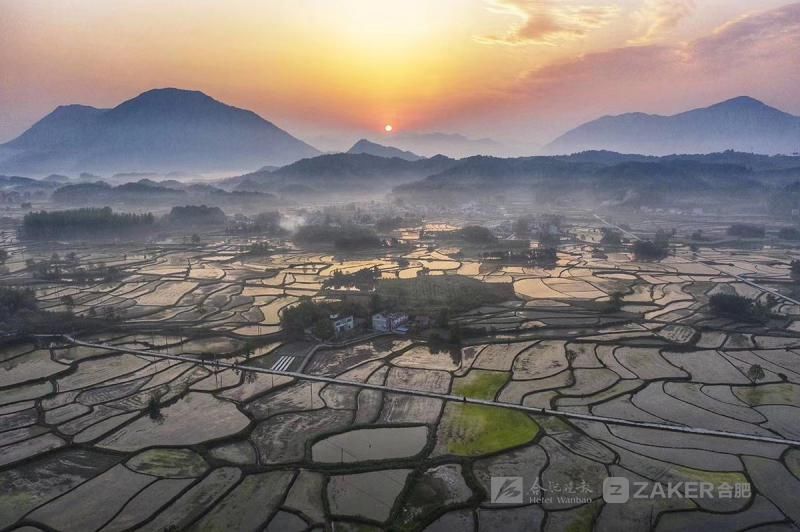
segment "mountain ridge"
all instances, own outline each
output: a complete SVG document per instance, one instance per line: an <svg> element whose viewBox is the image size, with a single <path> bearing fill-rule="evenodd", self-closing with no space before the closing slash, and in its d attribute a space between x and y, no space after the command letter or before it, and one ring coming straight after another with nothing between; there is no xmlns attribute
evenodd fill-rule
<svg viewBox="0 0 800 532"><path fill-rule="evenodd" d="M424 158L410 151L406 151L392 146L388 146L370 141L370 140L361 138L345 153L352 154L366 154L389 158L395 157L409 161L416 161Z"/></svg>
<svg viewBox="0 0 800 532"><path fill-rule="evenodd" d="M557 138L544 148L544 154L576 153L589 150L606 150L624 153L635 153L647 155L667 155L683 153L713 153L727 150L771 154L791 154L800 151L800 118L770 106L750 96L738 96L709 106L692 109L672 115L663 115L632 112L615 115L607 115L580 125Z"/></svg>
<svg viewBox="0 0 800 532"><path fill-rule="evenodd" d="M319 151L251 111L223 103L201 92L174 88L151 89L108 110L77 104L60 106L37 122L21 135L0 147L11 154L0 165L4 171L46 172L71 170L94 171L112 170L116 172L149 170L218 171L287 164L303 158L318 155Z"/></svg>

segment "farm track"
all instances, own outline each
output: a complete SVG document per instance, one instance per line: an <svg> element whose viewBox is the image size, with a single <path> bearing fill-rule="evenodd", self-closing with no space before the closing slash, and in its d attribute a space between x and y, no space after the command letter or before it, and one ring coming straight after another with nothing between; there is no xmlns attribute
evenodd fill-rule
<svg viewBox="0 0 800 532"><path fill-rule="evenodd" d="M142 356L174 360L218 368L231 369L283 376L316 382L349 386L385 392L471 404L510 409L531 414L560 417L623 426L726 438L800 447L800 441L752 434L724 431L662 423L645 422L609 417L521 405L490 400L476 399L463 396L402 388L391 386L346 380L337 378L312 375L298 372L281 371L214 360L209 360L183 355L173 355L80 341L68 335L57 335L73 345L126 353Z"/></svg>

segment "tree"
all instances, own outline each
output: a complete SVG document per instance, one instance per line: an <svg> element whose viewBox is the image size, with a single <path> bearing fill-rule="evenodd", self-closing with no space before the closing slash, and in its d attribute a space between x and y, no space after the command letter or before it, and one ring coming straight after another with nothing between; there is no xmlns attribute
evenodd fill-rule
<svg viewBox="0 0 800 532"><path fill-rule="evenodd" d="M602 235L600 243L607 246L617 246L621 245L622 241L622 234L618 231L612 228L603 227L601 230Z"/></svg>
<svg viewBox="0 0 800 532"><path fill-rule="evenodd" d="M116 309L112 306L108 306L103 309L104 318L109 321L115 321L119 318L118 317Z"/></svg>
<svg viewBox="0 0 800 532"><path fill-rule="evenodd" d="M263 212L256 215L253 222L253 229L266 234L282 234L286 232L280 225L281 215L279 211L270 211L268 212Z"/></svg>
<svg viewBox="0 0 800 532"><path fill-rule="evenodd" d="M348 250L355 250L381 246L381 241L373 229L354 225L336 226L326 225L306 225L299 227L293 239L297 244L333 244L337 249Z"/></svg>
<svg viewBox="0 0 800 532"><path fill-rule="evenodd" d="M636 260L647 261L661 260L669 255L668 241L663 238L659 238L657 234L656 241L642 240L637 240L633 245L633 253Z"/></svg>
<svg viewBox="0 0 800 532"><path fill-rule="evenodd" d="M792 278L796 280L800 278L800 260L795 259L791 261L790 267L790 271Z"/></svg>
<svg viewBox="0 0 800 532"><path fill-rule="evenodd" d="M462 332L459 325L455 323L450 326L449 333L449 344L456 346L461 346L462 340Z"/></svg>
<svg viewBox="0 0 800 532"><path fill-rule="evenodd" d="M753 364L748 368L747 376L752 382L756 383L760 380L764 379L766 375L762 367L757 364Z"/></svg>
<svg viewBox="0 0 800 532"><path fill-rule="evenodd" d="M33 290L27 289L20 289L0 287L0 324L20 313L29 312L34 312L38 310L38 305Z"/></svg>
<svg viewBox="0 0 800 532"><path fill-rule="evenodd" d="M191 242L196 245L200 243L201 241L199 234L195 233L191 235Z"/></svg>
<svg viewBox="0 0 800 532"><path fill-rule="evenodd" d="M560 242L560 238L559 234L550 232L545 230L539 232L538 239L540 248L548 250L555 250L559 246Z"/></svg>
<svg viewBox="0 0 800 532"><path fill-rule="evenodd" d="M495 242L497 239L490 229L480 226L472 225L470 226L466 226L459 231L459 234L465 241L476 244L486 244Z"/></svg>
<svg viewBox="0 0 800 532"><path fill-rule="evenodd" d="M748 298L734 294L714 294L709 300L711 312L719 316L744 321L766 321L769 317L769 309Z"/></svg>
<svg viewBox="0 0 800 532"><path fill-rule="evenodd" d="M522 216L514 221L512 225L512 230L518 238L523 238L529 236L531 228L532 220L529 216Z"/></svg>
<svg viewBox="0 0 800 532"><path fill-rule="evenodd" d="M622 309L624 295L621 291L616 291L609 295L608 308L608 312L618 312Z"/></svg>
<svg viewBox="0 0 800 532"><path fill-rule="evenodd" d="M763 238L765 235L765 228L761 226L746 224L734 224L728 228L727 233L731 236L735 236L745 238Z"/></svg>
<svg viewBox="0 0 800 532"><path fill-rule="evenodd" d="M571 367L575 360L577 359L578 353L570 349L567 349L566 354L566 358L569 366Z"/></svg>
<svg viewBox="0 0 800 532"><path fill-rule="evenodd" d="M72 295L68 294L63 296L60 299L61 303L69 310L71 311L75 305L74 297Z"/></svg>
<svg viewBox="0 0 800 532"><path fill-rule="evenodd" d="M379 293L373 293L370 297L369 310L370 314L374 314L379 312L383 309L384 303Z"/></svg>
<svg viewBox="0 0 800 532"><path fill-rule="evenodd" d="M9 255L8 251L4 249L0 249L0 265L1 265L5 264L9 257Z"/></svg>
<svg viewBox="0 0 800 532"><path fill-rule="evenodd" d="M800 240L800 230L793 228L781 228L778 233L778 237L781 239L795 241Z"/></svg>
<svg viewBox="0 0 800 532"><path fill-rule="evenodd" d="M312 329L312 333L317 337L323 340L327 340L335 335L335 330L333 325L329 319L320 319L314 323Z"/></svg>
<svg viewBox="0 0 800 532"><path fill-rule="evenodd" d="M252 356L255 352L255 345L250 339L244 343L243 350L245 361L249 361Z"/></svg>
<svg viewBox="0 0 800 532"><path fill-rule="evenodd" d="M25 215L21 229L21 233L24 238L41 239L62 238L118 234L149 230L154 226L154 218L152 214L114 213L110 207L100 208L89 208L47 212L31 212Z"/></svg>
<svg viewBox="0 0 800 532"><path fill-rule="evenodd" d="M439 312L437 317L436 322L437 327L444 328L448 327L449 323L449 308L441 308Z"/></svg>
<svg viewBox="0 0 800 532"><path fill-rule="evenodd" d="M146 410L150 419L155 421L159 421L163 419L163 415L161 413L159 400L155 394L151 394L149 398Z"/></svg>

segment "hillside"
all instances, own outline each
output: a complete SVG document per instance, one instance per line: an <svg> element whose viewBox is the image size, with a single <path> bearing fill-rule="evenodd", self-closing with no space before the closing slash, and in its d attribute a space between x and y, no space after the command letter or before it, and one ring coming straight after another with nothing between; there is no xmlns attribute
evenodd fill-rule
<svg viewBox="0 0 800 532"><path fill-rule="evenodd" d="M365 139L362 139L357 142L348 150L347 154L365 154L388 158L398 158L409 161L416 161L423 158L410 151L399 150L400 149L375 143Z"/></svg>
<svg viewBox="0 0 800 532"><path fill-rule="evenodd" d="M750 97L739 97L704 108L696 109L670 116L631 113L615 116L607 116L584 124L564 134L545 147L545 153L554 154L574 153L589 150L607 150L625 153L634 153L654 155L711 153L732 150L744 152L768 154L792 154L800 151L800 118L776 109Z"/></svg>
<svg viewBox="0 0 800 532"><path fill-rule="evenodd" d="M228 179L222 183L240 190L271 191L283 186L297 184L322 189L326 187L358 187L358 190L369 189L373 190L391 187L439 173L453 166L458 161L442 156L412 161L396 158L389 158L366 154L353 154L348 153L324 155L301 160L273 171L264 170Z"/></svg>
<svg viewBox="0 0 800 532"><path fill-rule="evenodd" d="M73 105L60 107L42 119L17 138L1 146L5 159L0 162L0 169L21 173L77 172L131 172L158 171L211 172L287 164L305 157L317 155L318 151L250 111L226 105L200 92L175 89L156 89L144 93L111 109L102 109Z"/></svg>

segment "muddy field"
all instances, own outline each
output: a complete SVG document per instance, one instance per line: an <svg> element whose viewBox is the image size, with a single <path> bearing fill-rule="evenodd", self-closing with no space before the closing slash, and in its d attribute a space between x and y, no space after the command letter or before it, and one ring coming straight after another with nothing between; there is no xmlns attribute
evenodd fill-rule
<svg viewBox="0 0 800 532"><path fill-rule="evenodd" d="M596 259L592 245L600 226L586 223L559 250L557 266L548 269L461 260L435 249L343 257L295 249L259 259L242 257L243 242L221 239L198 247L176 244L71 248L82 262L103 262L123 269L121 280L87 286L41 282L34 285L42 309L63 309L65 295L72 295L76 315L113 310L121 316L120 332L81 337L111 349L64 345L64 341L16 343L0 350L0 529L24 525L58 530L321 530L335 522L335 530L690 530L794 530L800 519L800 448L793 445L628 426L520 411L223 368L213 365L218 360L342 379L628 420L800 441L800 308L742 280L790 295L792 250L773 246L755 250L709 246L696 255L679 243L672 256L658 262L636 262L624 247ZM437 352L417 337L385 337L315 350L312 342L288 342L280 337L280 313L304 296L319 297L322 284L335 270L353 271L376 265L387 279L412 277L424 267L433 275L462 275L487 283L512 283L516 298L464 312L453 319L482 335L469 338L458 352ZM625 505L603 502L603 483L607 477L624 477L633 482L702 482L712 496L640 499ZM711 314L707 299L715 293L745 294L770 308L765 322L740 322ZM4 236L12 255L2 281L12 285L31 281L24 259L50 255ZM523 499L507 504L492 499L492 477L522 477ZM202 364L115 351L113 347L197 356ZM623 293L622 307L609 312L607 302L614 291ZM157 417L148 410L152 399L159 404ZM645 222L633 232L655 229ZM764 371L754 379L755 364Z"/></svg>

